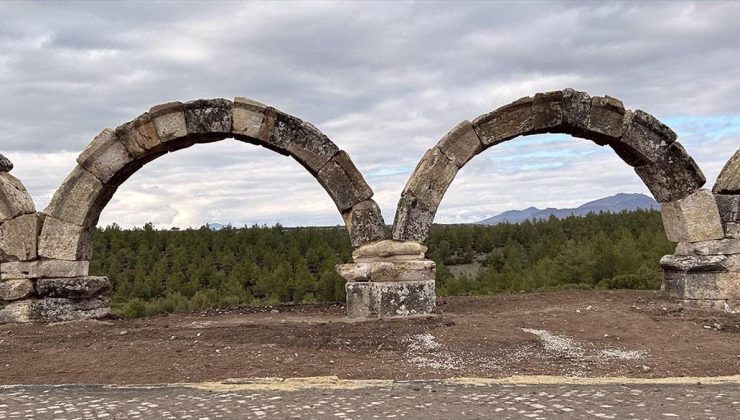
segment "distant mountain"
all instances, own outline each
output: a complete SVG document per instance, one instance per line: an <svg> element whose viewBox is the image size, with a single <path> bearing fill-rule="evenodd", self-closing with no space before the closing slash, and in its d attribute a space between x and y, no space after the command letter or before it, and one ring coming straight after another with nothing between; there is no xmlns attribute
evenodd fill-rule
<svg viewBox="0 0 740 420"><path fill-rule="evenodd" d="M504 223L520 223L526 220L533 220L546 219L553 215L558 218L564 218L572 215L579 216L584 216L591 212L597 213L602 212L610 212L633 211L639 209L660 209L660 204L650 197L643 194L632 194L620 193L613 196L603 198L586 203L574 209L562 209L552 208L540 209L532 207L522 210L509 210L498 215L476 223L478 224L493 225Z"/></svg>

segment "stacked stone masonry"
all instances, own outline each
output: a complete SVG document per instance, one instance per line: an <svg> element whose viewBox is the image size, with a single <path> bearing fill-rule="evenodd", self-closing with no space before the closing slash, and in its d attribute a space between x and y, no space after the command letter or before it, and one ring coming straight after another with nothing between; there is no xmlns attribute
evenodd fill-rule
<svg viewBox="0 0 740 420"><path fill-rule="evenodd" d="M165 103L116 128L103 130L81 153L75 166L43 212L36 212L32 199L20 181L9 174L14 165L0 154L0 321L51 321L104 316L109 312L110 285L105 277L92 277L88 272L93 236L100 214L121 184L145 164L167 154L200 143L208 143L229 138L263 147L293 159L311 173L329 194L343 218L355 251L353 263L337 266L338 272L347 279L348 313L353 316L402 316L430 313L434 307L435 264L425 258L426 241L440 203L459 170L476 155L493 146L515 138L542 133L564 133L609 147L632 168L662 205L662 215L668 238L679 243L675 255L663 259L666 292L689 303L707 303L726 311L737 308L737 256L740 252L740 150L728 161L712 191L704 190L705 176L679 142L676 133L645 111L626 109L620 100L607 96L596 97L571 89L528 96L456 126L424 154L402 191L390 239L386 238L385 223L372 191L348 155L310 123L253 100L244 97Z"/></svg>

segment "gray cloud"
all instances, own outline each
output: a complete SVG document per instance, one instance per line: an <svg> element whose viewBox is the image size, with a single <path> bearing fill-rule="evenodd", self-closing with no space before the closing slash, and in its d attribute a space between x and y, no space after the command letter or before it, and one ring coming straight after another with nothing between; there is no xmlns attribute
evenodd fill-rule
<svg viewBox="0 0 740 420"><path fill-rule="evenodd" d="M389 223L406 178L426 149L457 123L534 92L570 87L623 99L628 107L644 109L669 122L711 180L740 143L740 25L740 5L732 2L619 3L615 2L413 2L281 2L259 3L215 2L156 3L90 2L0 2L0 149L16 163L16 174L25 182L41 208L73 165L75 156L99 130L125 122L157 103L206 97L250 96L314 123L350 154L374 190ZM183 151L150 164L123 186L103 216L102 223L139 224L151 220L161 226L199 224L211 221L243 223L330 224L342 223L329 198L297 162L231 141ZM509 208L533 205L573 205L618 191L646 191L629 167L620 163L609 151L579 140L561 140L540 136L521 139L486 152L461 171L440 208L439 221L472 221Z"/></svg>

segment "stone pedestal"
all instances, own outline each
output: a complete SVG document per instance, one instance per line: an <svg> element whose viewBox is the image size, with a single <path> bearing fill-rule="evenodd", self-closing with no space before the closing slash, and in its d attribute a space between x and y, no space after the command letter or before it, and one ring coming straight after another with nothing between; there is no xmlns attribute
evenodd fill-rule
<svg viewBox="0 0 740 420"><path fill-rule="evenodd" d="M353 254L354 263L338 265L337 272L346 279L347 315L352 318L379 318L400 317L429 314L434 310L436 302L435 283L436 267L434 261L423 259L427 248L419 243L385 240L363 246L355 250Z"/></svg>

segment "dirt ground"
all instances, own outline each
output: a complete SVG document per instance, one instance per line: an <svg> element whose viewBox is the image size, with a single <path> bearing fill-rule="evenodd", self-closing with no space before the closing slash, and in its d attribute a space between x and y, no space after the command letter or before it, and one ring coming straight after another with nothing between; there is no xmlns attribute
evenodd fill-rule
<svg viewBox="0 0 740 420"><path fill-rule="evenodd" d="M641 377L719 376L740 374L740 315L706 313L674 304L654 292L620 291L570 291L565 292L450 298L439 300L438 315L418 318L353 322L344 318L340 305L307 305L241 309L130 320L85 321L47 325L0 325L0 384L47 384L80 383L114 384L214 381L228 378L328 376L355 379L426 379L475 376L496 378L519 375L618 376Z"/></svg>

